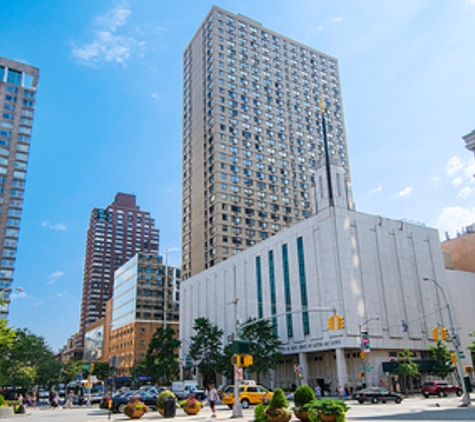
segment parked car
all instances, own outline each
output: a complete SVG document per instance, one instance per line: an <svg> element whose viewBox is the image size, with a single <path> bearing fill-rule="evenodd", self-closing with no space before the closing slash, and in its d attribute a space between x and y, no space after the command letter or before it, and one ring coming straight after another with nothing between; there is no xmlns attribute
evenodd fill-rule
<svg viewBox="0 0 475 422"><path fill-rule="evenodd" d="M246 409L251 405L266 403L273 397L273 393L264 387L259 385L241 385L239 391L239 396L242 407ZM232 408L235 402L234 393L234 386L231 385L225 388L223 395L221 399L223 404L227 404L229 408Z"/></svg>
<svg viewBox="0 0 475 422"><path fill-rule="evenodd" d="M441 397L445 397L450 393L454 393L458 396L461 396L463 393L462 389L460 386L448 384L447 382L443 381L429 381L424 384L421 389L421 393L427 398L432 395L435 395Z"/></svg>
<svg viewBox="0 0 475 422"><path fill-rule="evenodd" d="M397 404L401 403L403 399L401 395L397 393L391 392L385 388L381 387L372 387L358 391L353 394L352 398L362 404L367 401L372 403L376 403L380 402L385 403L388 401L392 400Z"/></svg>
<svg viewBox="0 0 475 422"><path fill-rule="evenodd" d="M152 394L145 391L130 391L125 393L120 394L116 394L112 396L104 396L100 402L99 407L102 409L109 409L108 402L110 398L112 401L112 411L115 413L124 413L124 408L130 400L134 397L139 397L142 402L148 406L153 410L157 409L156 408L157 395Z"/></svg>

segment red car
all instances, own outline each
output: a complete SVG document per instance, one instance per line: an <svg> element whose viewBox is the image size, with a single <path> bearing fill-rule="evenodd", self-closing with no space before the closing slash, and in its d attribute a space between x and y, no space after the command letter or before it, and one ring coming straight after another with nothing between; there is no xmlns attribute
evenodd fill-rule
<svg viewBox="0 0 475 422"><path fill-rule="evenodd" d="M458 396L461 396L463 392L460 386L453 385L449 384L444 381L431 381L424 384L421 389L421 393L427 398L432 395L436 395L440 397L445 397L450 393L454 393Z"/></svg>

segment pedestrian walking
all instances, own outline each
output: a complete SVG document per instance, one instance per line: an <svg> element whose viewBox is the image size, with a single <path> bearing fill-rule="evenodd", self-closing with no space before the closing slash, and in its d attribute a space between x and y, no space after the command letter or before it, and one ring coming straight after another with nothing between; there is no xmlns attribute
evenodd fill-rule
<svg viewBox="0 0 475 422"><path fill-rule="evenodd" d="M212 416L210 417L215 418L216 416L216 412L215 407L217 402L219 398L218 392L213 384L210 384L209 389L209 401L212 412Z"/></svg>
<svg viewBox="0 0 475 422"><path fill-rule="evenodd" d="M72 408L73 406L73 395L74 395L73 391L70 391L67 397L65 405L65 408Z"/></svg>
<svg viewBox="0 0 475 422"><path fill-rule="evenodd" d="M319 400L320 399L322 395L322 391L320 386L318 383L315 388L315 392L316 398Z"/></svg>

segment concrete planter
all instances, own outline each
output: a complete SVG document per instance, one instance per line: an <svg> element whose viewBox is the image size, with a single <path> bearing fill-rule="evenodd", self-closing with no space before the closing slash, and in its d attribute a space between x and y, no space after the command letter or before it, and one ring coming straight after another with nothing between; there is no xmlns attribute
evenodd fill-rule
<svg viewBox="0 0 475 422"><path fill-rule="evenodd" d="M14 414L13 407L0 407L0 418L6 418L11 416Z"/></svg>

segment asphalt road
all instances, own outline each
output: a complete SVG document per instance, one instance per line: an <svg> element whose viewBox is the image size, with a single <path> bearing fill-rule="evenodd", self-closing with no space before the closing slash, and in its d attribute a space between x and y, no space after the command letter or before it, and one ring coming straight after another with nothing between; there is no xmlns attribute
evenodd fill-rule
<svg viewBox="0 0 475 422"><path fill-rule="evenodd" d="M366 403L361 405L354 401L349 400L347 404L351 407L347 415L347 422L377 422L388 421L427 422L442 421L446 422L467 421L475 421L475 395L473 395L474 402L467 408L459 408L460 398L454 397L425 399L421 397L417 397L406 399L400 404L389 403L383 404L374 404ZM90 408L78 407L71 409L58 409L54 410L43 407L36 409L29 409L27 415L16 415L12 417L0 419L6 422L14 421L19 422L104 422L111 420L116 421L129 421L130 419L124 415L116 414L112 415L112 419L108 419L108 412L94 407ZM210 409L207 405L197 416L188 416L178 409L175 419L179 422L188 422L223 421L232 420L236 422L247 421L253 421L253 408L243 410L244 417L240 419L231 419L232 412L227 406L219 405L217 409L217 418L212 419ZM160 421L164 419L158 412L150 412L140 420L147 421ZM291 421L299 421L294 417Z"/></svg>

